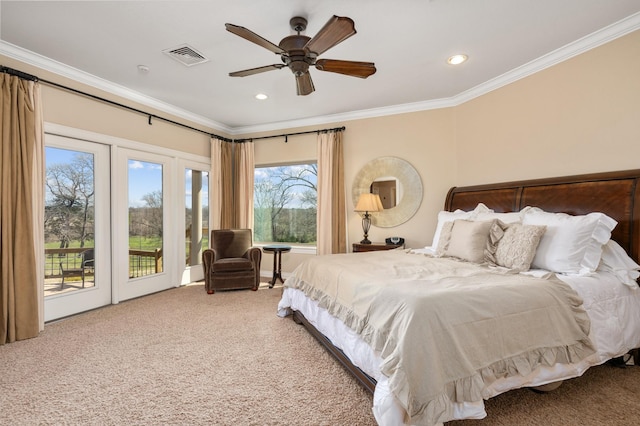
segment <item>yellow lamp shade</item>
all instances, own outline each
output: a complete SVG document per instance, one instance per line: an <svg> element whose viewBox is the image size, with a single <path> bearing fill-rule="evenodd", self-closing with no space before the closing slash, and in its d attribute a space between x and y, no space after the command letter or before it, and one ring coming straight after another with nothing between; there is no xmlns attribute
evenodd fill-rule
<svg viewBox="0 0 640 426"><path fill-rule="evenodd" d="M359 198L355 210L357 212L378 212L383 210L383 206L378 194L368 193L362 193Z"/></svg>

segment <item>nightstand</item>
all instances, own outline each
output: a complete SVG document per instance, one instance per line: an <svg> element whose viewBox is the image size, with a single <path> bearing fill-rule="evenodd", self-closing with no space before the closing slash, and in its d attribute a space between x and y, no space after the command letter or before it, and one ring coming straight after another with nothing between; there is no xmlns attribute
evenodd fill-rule
<svg viewBox="0 0 640 426"><path fill-rule="evenodd" d="M398 248L402 248L405 246L402 244L393 244L377 243L365 244L357 243L353 243L353 253L359 252L376 251L389 250Z"/></svg>
<svg viewBox="0 0 640 426"><path fill-rule="evenodd" d="M282 253L286 253L291 251L291 246L283 245L267 245L262 248L264 252L272 252L274 256L273 271L273 276L271 281L269 281L269 288L273 288L276 283L278 279L283 283L284 283L281 273L281 259Z"/></svg>

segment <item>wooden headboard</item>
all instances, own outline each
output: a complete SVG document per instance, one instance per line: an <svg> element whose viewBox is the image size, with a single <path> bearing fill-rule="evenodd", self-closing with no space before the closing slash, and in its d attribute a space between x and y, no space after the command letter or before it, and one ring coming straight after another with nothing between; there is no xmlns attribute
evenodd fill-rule
<svg viewBox="0 0 640 426"><path fill-rule="evenodd" d="M619 222L612 233L612 238L620 244L636 262L640 263L640 184L640 170L621 171L551 178L451 188L448 193L445 202L445 210L452 211L457 209L471 210L480 202L497 212L507 212L518 211L527 206L535 206L550 212L562 212L575 215L586 214L592 212L602 212Z"/></svg>

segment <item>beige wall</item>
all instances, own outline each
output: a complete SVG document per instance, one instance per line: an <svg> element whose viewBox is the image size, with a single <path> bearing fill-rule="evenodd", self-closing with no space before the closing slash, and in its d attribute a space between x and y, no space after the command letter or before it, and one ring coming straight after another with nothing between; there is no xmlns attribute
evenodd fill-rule
<svg viewBox="0 0 640 426"><path fill-rule="evenodd" d="M317 153L316 134L306 134L289 137L286 143L282 137L258 140L254 142L255 161L257 165L266 166L290 163L311 162L317 160ZM278 135L283 132L271 133ZM306 131L304 130L295 130L298 131Z"/></svg>
<svg viewBox="0 0 640 426"><path fill-rule="evenodd" d="M369 233L369 240L382 243L386 237L399 236L405 238L406 247L423 247L432 236L432 230L435 226L435 217L443 205L443 195L455 181L455 142L453 138L452 123L453 109L440 109L344 123L347 129L344 136L345 178L347 186L347 209L349 244L360 241L363 236L361 218L353 210L355 206L351 194L351 186L357 173L369 161L379 157L392 156L406 160L416 168L421 178L423 186L422 202L416 214L404 224L391 228L372 227Z"/></svg>
<svg viewBox="0 0 640 426"><path fill-rule="evenodd" d="M463 185L606 171L640 168L640 30L459 106L455 108L455 125L457 149L456 160L459 167L456 184Z"/></svg>
<svg viewBox="0 0 640 426"><path fill-rule="evenodd" d="M172 149L206 157L210 157L210 139L209 135L186 129L158 119L152 119L152 124L148 125L148 117L87 98L79 96L54 88L43 86L43 114L47 122L90 131L102 134ZM164 113L157 113L158 116L170 118ZM142 111L149 111L149 108L139 107Z"/></svg>
<svg viewBox="0 0 640 426"><path fill-rule="evenodd" d="M322 127L346 126L344 137L345 173L347 197L349 244L362 239L361 219L353 210L351 185L356 174L368 161L381 156L395 156L409 161L419 172L425 189L419 211L407 222L395 228L372 228L369 235L374 242L393 235L402 236L410 247L420 247L431 243L437 213L442 207L446 193L451 186L625 169L640 168L640 30L456 107L330 124ZM208 136L157 121L150 127L145 117L51 88L44 88L45 121L209 156ZM255 157L257 165L316 160L316 135L289 137L288 144L281 138L256 141ZM2 64L108 98L95 89L84 87L0 56ZM283 272L289 272L306 256L287 253L283 258ZM310 130L315 128L283 129L272 134ZM270 269L271 257L265 255L263 269Z"/></svg>

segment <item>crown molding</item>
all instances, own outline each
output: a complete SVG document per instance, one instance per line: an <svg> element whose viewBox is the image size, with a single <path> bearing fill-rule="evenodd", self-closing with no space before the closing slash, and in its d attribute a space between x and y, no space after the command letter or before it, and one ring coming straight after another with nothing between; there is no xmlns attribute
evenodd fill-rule
<svg viewBox="0 0 640 426"><path fill-rule="evenodd" d="M339 123L356 120L386 116L406 113L451 107L455 105L452 99L439 99L420 102L403 104L392 106L362 110L336 114L312 117L301 119L257 125L237 127L234 128L234 134L240 134L245 135L250 133L254 133L281 130L302 127L324 125L334 123Z"/></svg>
<svg viewBox="0 0 640 426"><path fill-rule="evenodd" d="M233 128L158 100L109 81L85 72L46 57L4 41L0 40L0 54L47 71L120 97L167 113L221 132L233 133Z"/></svg>
<svg viewBox="0 0 640 426"><path fill-rule="evenodd" d="M640 29L640 13L637 13L584 37L519 67L452 97L364 110L249 126L231 127L176 107L66 65L0 40L0 54L57 74L126 99L133 101L218 131L222 131L234 136L246 134L349 121L457 106L478 97L531 75L630 33Z"/></svg>
<svg viewBox="0 0 640 426"><path fill-rule="evenodd" d="M451 102L455 105L459 105L490 92L548 68L621 37L634 31L640 29L640 13L637 13L555 50L532 61L453 97Z"/></svg>

